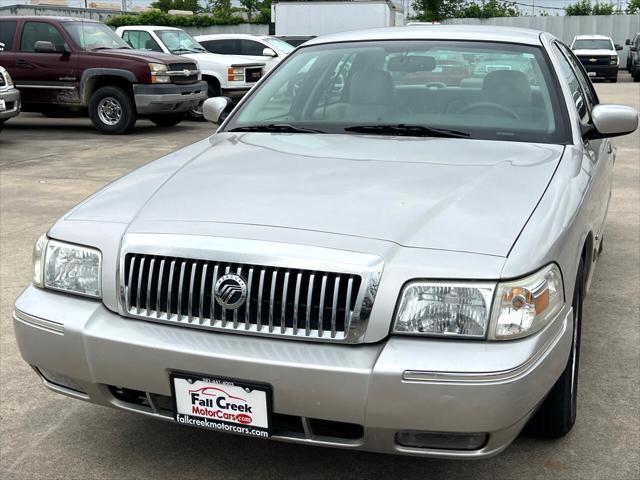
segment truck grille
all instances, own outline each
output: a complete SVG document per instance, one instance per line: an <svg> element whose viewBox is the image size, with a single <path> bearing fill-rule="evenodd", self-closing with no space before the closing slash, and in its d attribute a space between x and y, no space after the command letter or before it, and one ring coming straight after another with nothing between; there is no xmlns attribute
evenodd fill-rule
<svg viewBox="0 0 640 480"><path fill-rule="evenodd" d="M605 56L596 55L592 56L580 56L578 57L581 63L586 67L593 66L597 66L608 65L610 64L611 56L609 55Z"/></svg>
<svg viewBox="0 0 640 480"><path fill-rule="evenodd" d="M199 71L197 65L193 63L176 63L174 64L169 64L168 69L172 79L172 83L177 84L190 84L196 82L198 79L198 75ZM193 73L188 75L184 75L184 71L189 71Z"/></svg>
<svg viewBox="0 0 640 480"><path fill-rule="evenodd" d="M254 83L258 81L262 76L263 71L261 67L256 67L258 68L246 68L245 70L245 74L246 82L249 83Z"/></svg>
<svg viewBox="0 0 640 480"><path fill-rule="evenodd" d="M361 315L363 298L372 303L372 297L361 292L362 280L360 275L325 271L308 270L144 254L128 253L124 258L123 292L126 311L130 316L200 328L218 330L329 341L348 341L349 332ZM222 276L229 273L236 274L244 278L247 288L246 301L236 309L222 308L213 294L216 283ZM371 305L369 304L364 315L368 316Z"/></svg>

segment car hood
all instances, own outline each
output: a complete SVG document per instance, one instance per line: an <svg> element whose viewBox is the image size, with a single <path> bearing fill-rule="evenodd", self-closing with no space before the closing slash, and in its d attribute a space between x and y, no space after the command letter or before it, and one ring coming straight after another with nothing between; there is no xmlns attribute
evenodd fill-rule
<svg viewBox="0 0 640 480"><path fill-rule="evenodd" d="M572 52L577 56L598 56L613 55L617 55L617 51L613 50L601 49L577 49Z"/></svg>
<svg viewBox="0 0 640 480"><path fill-rule="evenodd" d="M125 59L136 59L145 62L155 62L168 64L171 63L178 63L182 61L179 56L159 52L129 49L115 49L111 50L106 49L102 50L98 50L92 53L102 56L115 57Z"/></svg>
<svg viewBox="0 0 640 480"><path fill-rule="evenodd" d="M72 211L67 219L130 223L129 228L135 230L137 224L181 224L186 231L189 224L215 224L264 226L291 230L294 243L296 230L323 232L389 241L407 247L438 249L506 256L546 189L562 156L563 146L463 139L392 137L354 135L332 135L245 133L221 133L153 163L112 184Z"/></svg>
<svg viewBox="0 0 640 480"><path fill-rule="evenodd" d="M227 55L223 55L211 53L189 53L182 56L193 59L202 64L211 63L229 65L238 65L251 64L255 65L257 64L264 65L264 62L257 62L254 60L243 56Z"/></svg>

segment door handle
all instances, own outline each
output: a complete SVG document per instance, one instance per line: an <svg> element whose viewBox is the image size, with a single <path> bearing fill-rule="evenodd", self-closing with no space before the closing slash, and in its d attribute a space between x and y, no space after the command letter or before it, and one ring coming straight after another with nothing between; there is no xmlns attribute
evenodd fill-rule
<svg viewBox="0 0 640 480"><path fill-rule="evenodd" d="M29 64L28 63L26 60L22 59L16 59L15 64L18 67L25 67Z"/></svg>

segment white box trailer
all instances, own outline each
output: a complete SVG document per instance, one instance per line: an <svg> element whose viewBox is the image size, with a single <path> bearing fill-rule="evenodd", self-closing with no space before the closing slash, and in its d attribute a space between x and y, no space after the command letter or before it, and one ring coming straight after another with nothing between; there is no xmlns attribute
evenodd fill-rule
<svg viewBox="0 0 640 480"><path fill-rule="evenodd" d="M399 26L404 25L404 14L402 3L395 3L390 0L377 0L327 1L318 0L314 1L280 1L274 0L272 4L271 19L275 26L275 34L283 36L302 36L313 35L318 36L333 33L368 28Z"/></svg>

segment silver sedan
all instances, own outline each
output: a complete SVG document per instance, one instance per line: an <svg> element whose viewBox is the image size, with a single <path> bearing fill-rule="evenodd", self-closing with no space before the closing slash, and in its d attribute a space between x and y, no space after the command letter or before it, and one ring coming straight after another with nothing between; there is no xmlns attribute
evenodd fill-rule
<svg viewBox="0 0 640 480"><path fill-rule="evenodd" d="M71 397L195 427L313 445L446 458L483 458L503 451L524 427L546 437L562 437L575 423L582 308L603 242L616 150L610 139L637 129L638 113L626 106L601 104L581 64L566 45L547 33L507 28L428 26L352 32L310 40L280 63L235 108L214 135L134 171L90 197L56 222L34 247L34 281L15 302L14 325L21 353L49 389ZM215 123L228 108L226 98L211 98L204 103L204 115Z"/></svg>

